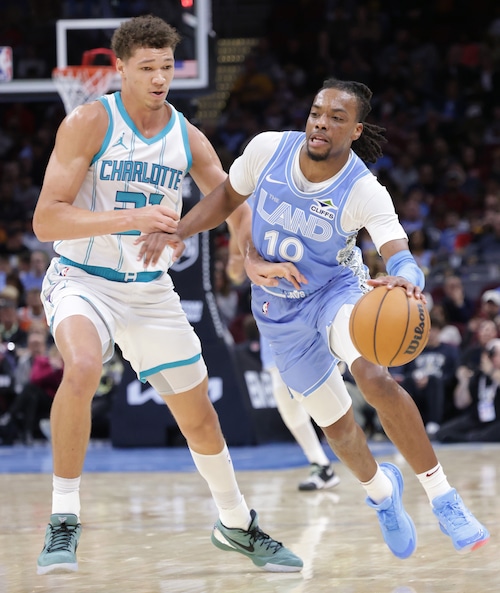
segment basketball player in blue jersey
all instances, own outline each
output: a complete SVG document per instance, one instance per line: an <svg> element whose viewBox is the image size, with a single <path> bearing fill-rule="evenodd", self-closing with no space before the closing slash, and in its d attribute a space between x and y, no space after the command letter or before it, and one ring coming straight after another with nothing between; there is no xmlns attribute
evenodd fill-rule
<svg viewBox="0 0 500 593"><path fill-rule="evenodd" d="M310 465L309 476L298 484L299 491L314 491L332 488L339 484L340 480L324 450L315 428L306 410L292 397L277 368L268 342L260 336L260 356L262 367L269 375L271 380L273 395L278 411L284 423L301 448ZM229 253L226 271L232 282L236 285L242 285L247 279L243 258L233 227L233 219L237 214L229 217L228 227L230 231L229 244ZM242 222L234 222L239 226Z"/></svg>
<svg viewBox="0 0 500 593"><path fill-rule="evenodd" d="M44 280L42 295L47 317L64 364L64 375L52 405L53 488L52 511L37 569L38 574L77 570L76 550L81 532L79 487L90 432L91 402L99 383L103 362L112 356L115 340L143 383L147 380L164 399L188 443L195 465L207 483L219 512L211 537L217 548L246 554L258 567L275 572L300 572L303 561L260 529L256 512L249 509L239 489L217 415L208 396L207 370L201 354L200 342L186 318L168 272L173 257L168 248L156 264L145 269L134 241L141 233L174 232L182 209L182 182L188 170L203 195L210 192L227 177L216 154L206 137L185 119L166 99L174 73L174 51L179 40L178 32L158 17L146 16L125 21L114 33L112 44L121 78L121 91L75 109L61 122L32 223L40 241L53 241L57 257L52 261Z"/></svg>
<svg viewBox="0 0 500 593"><path fill-rule="evenodd" d="M184 238L217 226L252 195L252 229L243 228L238 240L246 255L245 268L252 283L252 310L263 337L270 343L277 367L293 395L321 427L334 453L353 473L367 492L366 502L377 514L384 539L395 556L406 559L416 550L416 527L402 505L403 479L400 470L393 464L376 462L369 450L362 428L356 424L349 396L339 377L337 362L345 361L365 398L376 410L385 432L407 461L424 488L440 526L459 552L474 550L489 541L489 531L469 512L456 490L451 487L431 445L415 403L384 368L364 360L353 346L349 332L349 317L355 303L369 286L404 287L407 293L423 300L424 276L409 251L407 237L398 220L390 195L371 173L364 162L375 162L381 155L382 129L364 121L371 109L371 91L362 83L329 79L315 97L303 132L264 132L254 137L230 168L229 177L181 220L175 235L163 240L175 249L174 258L182 252ZM384 261L388 276L368 280L355 243L358 231L365 226ZM140 252L153 264L161 250L161 241L157 245L144 243Z"/></svg>

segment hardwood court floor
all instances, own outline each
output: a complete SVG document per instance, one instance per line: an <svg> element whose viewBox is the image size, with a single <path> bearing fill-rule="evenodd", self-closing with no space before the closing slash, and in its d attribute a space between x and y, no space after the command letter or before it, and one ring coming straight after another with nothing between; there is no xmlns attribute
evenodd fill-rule
<svg viewBox="0 0 500 593"><path fill-rule="evenodd" d="M253 467L266 469L239 470L241 459L233 452L240 485L249 505L258 510L262 528L304 558L304 570L299 574L264 573L239 554L220 551L211 544L210 535L216 512L204 482L191 468L180 471L86 471L81 488L83 530L79 550L79 572L70 574L37 576L35 566L49 512L51 481L46 461L33 473L22 473L22 462L10 473L0 473L0 593L300 593L497 593L500 589L499 535L500 531L500 446L438 446L438 455L453 486L457 488L468 505L491 532L490 544L471 554L459 555L439 529L424 492L409 468L389 445L377 457L379 461L393 461L401 467L405 478L404 502L417 527L419 544L414 556L403 561L393 557L383 542L374 512L364 504L364 492L342 465L334 464L342 481L334 490L307 493L299 492L296 486L307 470L304 465L289 467L287 453L300 459L296 446L291 444L278 450L283 469L270 469L270 449L258 447L243 457L253 457ZM0 469L8 467L9 454L0 451ZM144 462L147 468L148 450L143 450Z"/></svg>

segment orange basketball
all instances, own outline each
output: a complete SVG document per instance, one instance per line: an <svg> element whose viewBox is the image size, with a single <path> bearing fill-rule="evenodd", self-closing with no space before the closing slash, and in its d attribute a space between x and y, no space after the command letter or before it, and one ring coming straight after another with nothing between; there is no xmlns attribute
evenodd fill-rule
<svg viewBox="0 0 500 593"><path fill-rule="evenodd" d="M363 357L373 363L388 367L404 365L416 358L427 344L430 326L430 318L426 305L413 297L408 297L404 288L396 287L389 290L384 286L379 286L374 288L360 298L353 309L350 319L350 332L354 345Z"/></svg>

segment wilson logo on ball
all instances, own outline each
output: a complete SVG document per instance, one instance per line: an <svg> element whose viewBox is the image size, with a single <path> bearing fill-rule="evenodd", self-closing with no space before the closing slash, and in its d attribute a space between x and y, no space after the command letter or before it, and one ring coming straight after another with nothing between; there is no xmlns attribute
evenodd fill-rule
<svg viewBox="0 0 500 593"><path fill-rule="evenodd" d="M414 334L413 338L405 352L405 354L414 355L419 348L427 328L427 334L428 332L428 323L426 324L427 319L425 314L427 311L423 304L418 304L418 309L420 313L420 321L419 325L414 328Z"/></svg>

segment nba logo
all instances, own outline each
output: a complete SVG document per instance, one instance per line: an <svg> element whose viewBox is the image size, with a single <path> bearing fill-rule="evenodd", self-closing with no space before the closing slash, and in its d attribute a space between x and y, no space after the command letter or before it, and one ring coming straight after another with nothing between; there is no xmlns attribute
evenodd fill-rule
<svg viewBox="0 0 500 593"><path fill-rule="evenodd" d="M12 80L13 69L12 64L12 48L8 46L0 46L0 82L8 82Z"/></svg>

